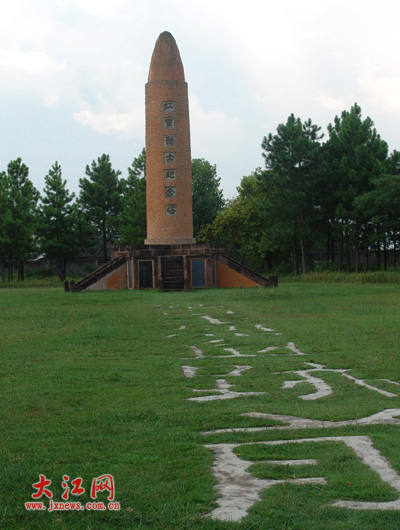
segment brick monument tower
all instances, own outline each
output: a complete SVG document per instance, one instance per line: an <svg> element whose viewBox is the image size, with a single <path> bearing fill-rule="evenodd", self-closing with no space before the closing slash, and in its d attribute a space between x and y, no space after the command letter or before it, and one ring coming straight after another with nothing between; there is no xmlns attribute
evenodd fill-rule
<svg viewBox="0 0 400 530"><path fill-rule="evenodd" d="M226 245L215 245L208 243L197 243L193 235L192 196L192 182L188 90L180 55L174 37L168 32L163 32L158 38L152 55L147 83L145 87L146 139L147 238L143 245L114 246L110 261L72 286L71 290L80 291L108 289L157 289L161 291L176 291L194 288L271 286L273 282L251 271L228 256Z"/></svg>
<svg viewBox="0 0 400 530"><path fill-rule="evenodd" d="M196 243L193 237L192 195L192 183L188 88L179 51L174 38L169 32L163 32L158 38L152 55L147 83L145 87L146 129L146 172L147 206L147 235L146 244L152 245Z"/></svg>

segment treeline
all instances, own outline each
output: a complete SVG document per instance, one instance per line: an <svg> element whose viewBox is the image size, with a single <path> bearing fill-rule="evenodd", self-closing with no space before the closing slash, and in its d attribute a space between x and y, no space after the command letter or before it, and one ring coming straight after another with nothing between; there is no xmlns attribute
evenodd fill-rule
<svg viewBox="0 0 400 530"><path fill-rule="evenodd" d="M119 178L120 171L113 169L108 155L103 155L86 167L86 177L79 180L80 192L78 198L67 189L67 181L63 179L61 166L56 162L45 177L45 187L41 195L29 179L29 168L19 159L10 162L6 171L0 172L0 264L3 282L6 274L10 280L16 270L19 280L24 280L24 263L35 256L43 255L50 260L57 263L60 279L64 279L66 274L66 262L72 260L86 249L102 245L104 261L108 259L107 252L109 243L115 239L123 241L128 237L134 243L143 241L146 229L146 221L145 210L140 209L145 199L145 160L143 151L128 170L128 179ZM136 229L132 231L132 223Z"/></svg>
<svg viewBox="0 0 400 530"><path fill-rule="evenodd" d="M91 248L101 246L104 262L108 259L108 250L111 243L131 245L143 243L146 236L146 155L144 148L128 169L128 178L121 178L121 171L113 169L109 156L104 154L85 168L86 177L79 179L80 192L77 197L67 189L67 181L63 179L61 166L56 161L45 177L45 187L42 194L35 188L29 178L29 168L19 159L10 162L6 171L0 172L0 267L3 283L5 278L12 279L15 271L19 280L24 280L24 263L40 254L57 264L60 280L66 279L66 263ZM212 222L224 203L215 166L203 159L192 160L193 177L193 196L195 229L196 233L200 226Z"/></svg>
<svg viewBox="0 0 400 530"><path fill-rule="evenodd" d="M263 272L287 268L289 263L295 273L307 271L312 265L307 258L312 253L324 253L328 265L333 263L340 270L360 270L360 254L366 256L367 269L371 252L375 253L377 266L387 266L388 250L396 251L399 245L400 229L400 153L395 151L389 155L387 143L378 134L370 117L363 119L360 106L356 104L349 111L345 111L328 126L328 138L324 141L321 128L310 121L303 122L292 114L285 124L278 125L276 133L263 137L262 152L265 162L265 169L259 168L249 176L243 178L236 197L219 213L213 223L202 228L198 239L213 242L228 242L231 253L241 261Z"/></svg>
<svg viewBox="0 0 400 530"><path fill-rule="evenodd" d="M291 115L285 124L280 124L275 133L264 137L261 148L266 164L241 180L237 196L228 202L224 200L215 166L203 159L192 159L192 178L194 234L199 242L228 243L230 255L260 272L288 270L289 266L296 273L306 271L314 265L309 257L314 253L324 254L326 265L342 270L360 270L360 255L367 256L363 267L368 268L371 254L375 253L377 268L387 267L389 250L395 255L394 268L400 236L400 152L388 153L388 145L377 132L370 117L363 119L360 107L356 103L349 111L345 111L328 126L328 135L325 139L319 126ZM69 192L60 165L56 162L45 178L45 187L41 195L31 183L27 166L20 159L10 162L6 171L0 172L0 267L3 279L17 270L19 280L24 278L24 262L40 254L57 263L60 278L65 279L66 263L94 245L101 246L105 262L110 243L133 245L143 243L146 236L146 155L144 148L128 169L128 178L121 178L121 171L113 169L109 156L105 154L86 166L85 177L79 180L79 196Z"/></svg>

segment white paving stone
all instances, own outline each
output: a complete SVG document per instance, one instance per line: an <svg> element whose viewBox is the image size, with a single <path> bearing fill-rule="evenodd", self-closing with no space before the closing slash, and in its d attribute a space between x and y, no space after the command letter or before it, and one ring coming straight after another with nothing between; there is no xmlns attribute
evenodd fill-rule
<svg viewBox="0 0 400 530"><path fill-rule="evenodd" d="M224 433L243 432L258 432L272 430L305 429L308 428L331 428L361 425L400 425L400 409L386 409L365 418L338 421L320 420L316 420L305 418L286 415L255 412L243 413L240 415L254 418L269 419L286 423L286 425L278 425L259 427L251 427L231 428L208 431L203 431L202 435L208 435Z"/></svg>
<svg viewBox="0 0 400 530"><path fill-rule="evenodd" d="M191 389L195 392L217 392L218 394L214 395L210 395L193 398L187 398L188 400L193 401L202 402L220 400L224 400L257 395L262 395L266 392L238 392L230 390L234 385L229 384L225 379L218 379L216 382L216 389Z"/></svg>
<svg viewBox="0 0 400 530"><path fill-rule="evenodd" d="M387 379L379 379L377 380L382 381L395 385L400 386L400 383L398 382Z"/></svg>
<svg viewBox="0 0 400 530"><path fill-rule="evenodd" d="M274 330L270 328L263 327L262 325L258 324L254 326L256 327L254 328L258 329L262 331L269 332L273 332Z"/></svg>
<svg viewBox="0 0 400 530"><path fill-rule="evenodd" d="M227 322L223 322L217 319L207 316L202 316L202 318L208 321L212 324L216 325L220 325L227 324Z"/></svg>
<svg viewBox="0 0 400 530"><path fill-rule="evenodd" d="M291 351L293 353L285 354L271 354L274 355L280 356L291 355L297 355L301 356L308 355L308 354L302 352L297 348L293 342L288 342L285 348ZM277 347L268 347L266 348L257 352L260 353L267 353L281 348Z"/></svg>
<svg viewBox="0 0 400 530"><path fill-rule="evenodd" d="M256 355L254 354L242 354L237 350L233 348L224 348L224 351L226 351L229 353L231 353L231 355L227 356L220 356L221 358L238 357L256 357Z"/></svg>
<svg viewBox="0 0 400 530"><path fill-rule="evenodd" d="M195 354L196 358L204 358L204 355L201 349L195 346L189 346Z"/></svg>
<svg viewBox="0 0 400 530"><path fill-rule="evenodd" d="M198 369L198 367L195 367L187 365L183 365L182 368L183 373L186 377L191 378L192 378L195 376L196 372Z"/></svg>
<svg viewBox="0 0 400 530"><path fill-rule="evenodd" d="M343 371L342 376L347 378L351 380L358 385L369 389L377 392L387 397L396 397L399 395L378 388L371 385L365 382L364 380L356 378L347 373L347 371Z"/></svg>
<svg viewBox="0 0 400 530"><path fill-rule="evenodd" d="M231 372L226 375L229 376L237 376L235 377L241 376L246 371L253 368L252 366L238 365L234 365L235 367L235 369Z"/></svg>
<svg viewBox="0 0 400 530"><path fill-rule="evenodd" d="M213 467L213 472L217 482L217 489L220 495L216 502L220 505L209 514L211 518L224 521L231 521L238 522L247 515L248 511L260 498L259 494L263 490L268 489L278 484L286 483L301 484L326 484L325 478L316 478L272 480L259 479L252 476L247 470L251 466L258 462L244 460L238 457L233 451L239 445L231 444L206 445L206 447L214 452L216 458Z"/></svg>
<svg viewBox="0 0 400 530"><path fill-rule="evenodd" d="M296 374L303 378L302 380L289 381L285 381L282 386L282 389L293 388L298 384L305 382L312 384L316 388L317 392L300 396L298 398L305 400L316 400L331 395L333 392L332 388L324 381L320 378L316 377L311 373L320 372L326 372L337 373L358 385L379 393L387 397L397 397L397 394L380 389L365 382L364 380L354 377L347 373L350 369L330 369L321 364L315 363L305 363L305 365L312 367L305 370L297 370L282 372L280 373L291 373ZM278 374L279 372L274 373Z"/></svg>
<svg viewBox="0 0 400 530"><path fill-rule="evenodd" d="M214 519L226 521L239 521L247 515L249 509L260 499L259 495L262 490L268 489L280 483L308 484L306 483L323 484L327 483L324 478L316 478L285 480L267 480L254 478L247 470L252 465L258 462L244 460L238 457L234 451L237 447L249 445L269 446L291 444L331 442L341 442L351 448L362 462L378 474L382 481L387 483L400 493L400 477L387 460L374 446L370 438L366 436L334 436L329 437L266 441L235 444L210 444L205 446L216 454L213 470L217 483L216 487L220 495L216 502L220 505L208 515ZM400 499L394 501L386 502L371 502L339 500L330 505L334 506L360 510L400 510Z"/></svg>

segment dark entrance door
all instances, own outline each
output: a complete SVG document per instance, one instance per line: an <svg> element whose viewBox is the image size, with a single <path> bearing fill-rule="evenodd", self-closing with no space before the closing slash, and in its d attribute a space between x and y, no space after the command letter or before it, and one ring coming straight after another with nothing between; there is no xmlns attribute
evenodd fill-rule
<svg viewBox="0 0 400 530"><path fill-rule="evenodd" d="M139 289L151 289L154 287L153 282L153 263L152 259L147 261L139 261Z"/></svg>
<svg viewBox="0 0 400 530"><path fill-rule="evenodd" d="M200 287L205 287L206 285L205 266L205 260L192 260L192 286L193 288Z"/></svg>

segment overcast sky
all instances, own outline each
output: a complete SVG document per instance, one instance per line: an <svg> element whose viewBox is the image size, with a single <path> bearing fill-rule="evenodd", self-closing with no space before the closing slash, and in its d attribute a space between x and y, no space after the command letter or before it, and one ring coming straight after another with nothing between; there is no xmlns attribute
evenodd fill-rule
<svg viewBox="0 0 400 530"><path fill-rule="evenodd" d="M388 142L390 151L400 148L400 2L396 0L290 0L270 1L200 0L196 2L182 0L0 0L0 171L5 170L9 161L19 157L30 167L30 179L42 193L45 176L56 160L60 163L70 191L79 191L79 178L85 176L85 167L104 153L110 155L113 166L127 176L127 168L145 145L144 90L153 49L159 34L165 30L172 32L180 51L188 84L191 122L192 158L205 158L215 165L226 197L234 196L241 179L263 164L260 145L264 136L271 132L292 113L304 120L310 118L324 129L343 110L349 110L355 101L361 105L364 117L370 116L382 138Z"/></svg>

